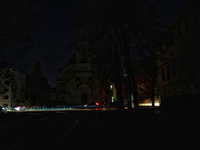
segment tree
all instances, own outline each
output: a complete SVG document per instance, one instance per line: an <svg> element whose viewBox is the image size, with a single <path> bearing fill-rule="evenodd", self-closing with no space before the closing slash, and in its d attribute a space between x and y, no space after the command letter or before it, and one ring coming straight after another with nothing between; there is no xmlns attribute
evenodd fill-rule
<svg viewBox="0 0 200 150"><path fill-rule="evenodd" d="M11 84L12 83L13 85L13 78L10 78L9 72L8 74L8 69L5 69L10 62L6 59L8 55L18 57L24 52L28 52L32 49L32 45L33 40L31 36L31 31L36 27L38 16L38 10L40 5L38 0L0 0L0 68L1 80L5 81L1 82L0 89L6 90L6 86ZM2 83L6 83L7 84L2 84Z"/></svg>
<svg viewBox="0 0 200 150"><path fill-rule="evenodd" d="M30 97L25 100L25 104L26 108L30 108L33 104L32 105L32 101Z"/></svg>
<svg viewBox="0 0 200 150"><path fill-rule="evenodd" d="M30 51L32 47L31 43L32 44L33 40L31 36L31 31L36 28L37 21L38 17L38 10L40 6L39 1L40 0L0 0L0 65L2 66L6 61L6 56L9 55L14 55L18 56L23 52Z"/></svg>
<svg viewBox="0 0 200 150"><path fill-rule="evenodd" d="M138 72L136 73L135 74L136 84L138 88L138 91L140 91L140 96L141 94L143 98L141 99L146 99L151 98L152 103L152 107L154 110L154 105L155 99L156 93L155 95L157 85L156 80L157 82L157 74L156 59L153 55L149 55L148 57L140 61L139 62L135 68L134 67L134 72ZM152 63L149 63L150 62Z"/></svg>
<svg viewBox="0 0 200 150"><path fill-rule="evenodd" d="M38 106L41 105L45 105L46 101L47 94L50 90L51 92L51 86L49 84L47 79L43 76L42 77L42 72L41 68L40 63L38 60L34 65L33 71L27 75L27 92L26 96L27 98L30 97L33 103L33 104ZM43 101L40 101L41 100Z"/></svg>
<svg viewBox="0 0 200 150"><path fill-rule="evenodd" d="M0 94L4 94L3 95L7 92L8 92L9 88L11 85L11 84L13 85L17 84L15 82L14 73L13 75L13 70L11 69L0 69Z"/></svg>
<svg viewBox="0 0 200 150"><path fill-rule="evenodd" d="M134 97L135 108L138 109L138 91L137 86L133 69L137 64L138 61L146 57L151 54L156 54L157 39L159 39L160 33L160 29L163 25L159 18L157 15L157 8L147 0L133 1L129 0L125 1L118 1L108 0L106 1L98 0L94 2L89 0L83 2L81 9L77 12L76 19L76 26L79 28L85 28L91 36L92 49L100 65L104 66L110 73L114 81L117 90L118 108L122 109L123 105L122 96L122 87L123 77L124 71L127 75L126 80L128 104L128 107L131 108L131 93L133 93Z"/></svg>

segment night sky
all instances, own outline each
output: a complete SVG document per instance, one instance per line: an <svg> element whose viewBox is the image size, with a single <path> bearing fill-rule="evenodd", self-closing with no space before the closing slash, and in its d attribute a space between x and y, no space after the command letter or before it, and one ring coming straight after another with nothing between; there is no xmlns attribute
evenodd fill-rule
<svg viewBox="0 0 200 150"><path fill-rule="evenodd" d="M42 71L43 75L47 78L51 86L55 87L56 80L60 78L58 72L58 70L67 64L75 49L70 49L68 45L72 34L70 25L71 21L71 14L80 7L80 0L58 0L60 1L52 0L40 0L42 5L42 9L40 10L39 17L39 23L37 31L32 34L35 41L33 51L27 54L23 54L20 59L15 59L11 58L13 63L12 68L20 71L25 73L32 72L35 61L40 61ZM163 7L162 11L164 15L166 24L169 24L178 13L189 0L152 0L158 4L158 7Z"/></svg>

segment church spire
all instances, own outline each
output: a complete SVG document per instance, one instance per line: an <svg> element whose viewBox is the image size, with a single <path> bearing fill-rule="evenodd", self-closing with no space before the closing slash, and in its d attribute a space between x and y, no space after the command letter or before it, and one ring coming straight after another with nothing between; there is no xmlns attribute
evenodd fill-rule
<svg viewBox="0 0 200 150"><path fill-rule="evenodd" d="M91 55L90 42L90 38L88 33L87 33L85 28L79 28L77 32L77 42L76 57L76 62L80 63L84 63L91 62L92 60Z"/></svg>

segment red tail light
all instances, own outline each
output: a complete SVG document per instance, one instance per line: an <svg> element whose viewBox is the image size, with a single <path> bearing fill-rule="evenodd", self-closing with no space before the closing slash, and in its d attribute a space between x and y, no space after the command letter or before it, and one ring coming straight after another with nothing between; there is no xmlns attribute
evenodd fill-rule
<svg viewBox="0 0 200 150"><path fill-rule="evenodd" d="M97 107L99 104L97 101L96 103Z"/></svg>

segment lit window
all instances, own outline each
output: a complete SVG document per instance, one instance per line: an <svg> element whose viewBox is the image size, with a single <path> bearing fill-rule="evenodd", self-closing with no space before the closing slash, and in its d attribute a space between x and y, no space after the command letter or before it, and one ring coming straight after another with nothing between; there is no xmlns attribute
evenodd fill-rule
<svg viewBox="0 0 200 150"><path fill-rule="evenodd" d="M114 102L114 96L112 96L112 102Z"/></svg>

